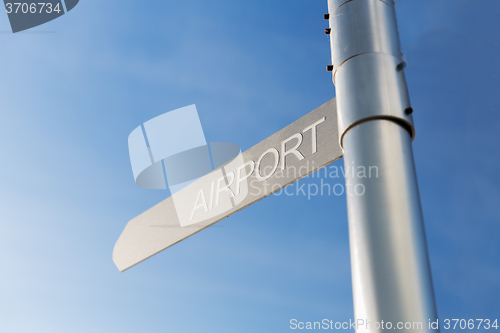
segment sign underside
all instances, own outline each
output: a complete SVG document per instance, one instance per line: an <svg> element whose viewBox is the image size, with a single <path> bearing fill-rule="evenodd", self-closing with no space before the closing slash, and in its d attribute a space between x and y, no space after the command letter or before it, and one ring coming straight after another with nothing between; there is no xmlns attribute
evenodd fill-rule
<svg viewBox="0 0 500 333"><path fill-rule="evenodd" d="M334 98L246 151L224 165L199 179L173 195L130 221L122 233L115 246L113 253L113 261L121 272L235 213L341 158L343 154L339 144L336 103Z"/></svg>

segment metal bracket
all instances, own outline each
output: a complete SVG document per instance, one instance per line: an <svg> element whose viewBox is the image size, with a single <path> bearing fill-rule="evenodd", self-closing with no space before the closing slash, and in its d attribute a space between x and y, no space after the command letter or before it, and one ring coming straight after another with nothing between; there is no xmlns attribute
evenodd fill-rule
<svg viewBox="0 0 500 333"><path fill-rule="evenodd" d="M413 139L415 135L412 114L406 110L411 109L410 100L403 69L404 63L399 41L394 10L394 2L390 0L329 0L329 20L331 32L330 37L332 49L333 80L336 87L338 108L340 144L343 148L343 137L348 130L362 122L375 119L386 119L395 121L407 128Z"/></svg>

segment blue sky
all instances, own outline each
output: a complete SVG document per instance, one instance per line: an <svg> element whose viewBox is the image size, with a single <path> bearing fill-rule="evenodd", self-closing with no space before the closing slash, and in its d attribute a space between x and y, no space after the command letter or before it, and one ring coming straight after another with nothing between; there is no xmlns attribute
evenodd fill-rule
<svg viewBox="0 0 500 333"><path fill-rule="evenodd" d="M123 332L289 332L289 320L316 321L326 318L341 322L353 318L345 197L271 196L121 274L111 260L113 246L128 221L165 198L166 192L140 189L134 182L128 154L127 137L133 129L158 114L196 103L208 141L235 141L244 151L336 95L326 65L330 63L329 41L323 32L328 23L321 18L327 10L326 1L153 1L83 0L69 14L25 33L10 34L7 16L0 16L0 153L0 332ZM399 0L397 6L401 40L408 65L406 69L417 133L414 147L438 309L440 318L500 318L500 175L500 111L500 19L500 1L446 0ZM344 179L330 179L332 183L342 183Z"/></svg>

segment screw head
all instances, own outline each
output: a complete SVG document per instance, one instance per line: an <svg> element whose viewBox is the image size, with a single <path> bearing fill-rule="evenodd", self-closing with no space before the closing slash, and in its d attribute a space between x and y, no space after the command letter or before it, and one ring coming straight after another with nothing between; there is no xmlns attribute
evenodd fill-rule
<svg viewBox="0 0 500 333"><path fill-rule="evenodd" d="M399 63L396 67L397 72L398 71L402 71L407 65L406 62L402 61L404 62Z"/></svg>

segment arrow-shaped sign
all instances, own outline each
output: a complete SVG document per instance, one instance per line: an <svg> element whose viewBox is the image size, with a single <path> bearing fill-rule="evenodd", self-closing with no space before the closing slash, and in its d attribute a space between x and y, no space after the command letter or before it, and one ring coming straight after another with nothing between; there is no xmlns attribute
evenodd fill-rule
<svg viewBox="0 0 500 333"><path fill-rule="evenodd" d="M224 165L191 184L129 222L116 244L113 253L113 259L119 270L123 271L206 228L268 196L333 162L342 157L342 151L339 144L337 121L336 102L332 99L238 156Z"/></svg>

